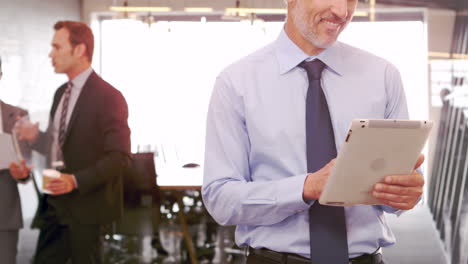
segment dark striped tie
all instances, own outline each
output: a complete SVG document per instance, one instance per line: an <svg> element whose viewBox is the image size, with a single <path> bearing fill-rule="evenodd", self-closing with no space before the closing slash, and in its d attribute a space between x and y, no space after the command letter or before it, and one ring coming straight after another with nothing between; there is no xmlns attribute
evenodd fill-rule
<svg viewBox="0 0 468 264"><path fill-rule="evenodd" d="M302 62L299 66L307 71L309 82L306 101L306 135L307 157L307 167L309 174L318 171L337 155L334 137L334 133L327 102L321 86L321 74L326 65L321 60L314 60L309 62ZM349 262L345 216L343 207L326 206L319 204L318 200L309 208L310 237L311 259L311 263L316 264L344 264Z"/></svg>
<svg viewBox="0 0 468 264"><path fill-rule="evenodd" d="M66 125L68 109L71 92L72 86L73 86L72 82L68 82L65 91L64 90L63 100L60 118L59 132L58 137L58 142L59 144L57 154L57 161L63 161L62 149L65 139L65 134L67 126Z"/></svg>

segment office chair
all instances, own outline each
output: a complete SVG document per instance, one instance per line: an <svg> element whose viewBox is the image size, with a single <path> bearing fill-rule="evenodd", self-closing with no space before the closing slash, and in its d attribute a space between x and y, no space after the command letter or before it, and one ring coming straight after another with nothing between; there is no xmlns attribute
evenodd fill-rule
<svg viewBox="0 0 468 264"><path fill-rule="evenodd" d="M107 237L108 251L106 255L109 263L115 263L119 261L141 263L150 263L152 259L157 257L157 253L152 247L153 236L157 233L160 216L159 210L160 206L160 193L156 183L156 179L157 175L155 170L154 153L149 152L147 153L137 153L132 155L132 161L131 166L123 173L124 203L124 209L123 216L113 224L112 228Z"/></svg>

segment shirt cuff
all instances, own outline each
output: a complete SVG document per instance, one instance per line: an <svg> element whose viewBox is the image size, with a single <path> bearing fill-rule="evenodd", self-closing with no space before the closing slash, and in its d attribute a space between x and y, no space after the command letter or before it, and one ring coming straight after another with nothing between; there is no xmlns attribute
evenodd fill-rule
<svg viewBox="0 0 468 264"><path fill-rule="evenodd" d="M395 215L399 216L404 212L406 211L402 210L386 205L378 205L378 207L382 210L387 213L395 214Z"/></svg>
<svg viewBox="0 0 468 264"><path fill-rule="evenodd" d="M395 214L395 215L399 216L409 210L403 210L399 209L386 205L378 205L381 209L387 213ZM418 201L415 206L419 206L417 205L420 204L422 199L422 194L421 197L419 197Z"/></svg>
<svg viewBox="0 0 468 264"><path fill-rule="evenodd" d="M16 179L17 182L24 184L28 182L29 182L30 178L31 180L32 175L30 173L28 176L22 179Z"/></svg>
<svg viewBox="0 0 468 264"><path fill-rule="evenodd" d="M75 175L72 174L71 176L75 184L75 189L78 189L78 185Z"/></svg>
<svg viewBox="0 0 468 264"><path fill-rule="evenodd" d="M281 204L280 208L287 208L287 213L300 213L306 210L311 206L310 202L305 202L303 199L303 193L304 185L307 175L308 174L304 174L286 178L280 181L277 188L277 201Z"/></svg>

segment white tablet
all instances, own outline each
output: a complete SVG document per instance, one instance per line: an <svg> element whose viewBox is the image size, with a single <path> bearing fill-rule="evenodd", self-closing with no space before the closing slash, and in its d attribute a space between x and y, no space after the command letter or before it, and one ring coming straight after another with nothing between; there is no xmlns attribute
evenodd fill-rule
<svg viewBox="0 0 468 264"><path fill-rule="evenodd" d="M374 205L380 202L371 195L374 184L382 181L385 176L390 175L410 174L424 146L433 125L433 121L423 120L416 121L387 119L354 119L339 153L329 178L320 197L319 202L324 205L347 206L358 204Z"/></svg>

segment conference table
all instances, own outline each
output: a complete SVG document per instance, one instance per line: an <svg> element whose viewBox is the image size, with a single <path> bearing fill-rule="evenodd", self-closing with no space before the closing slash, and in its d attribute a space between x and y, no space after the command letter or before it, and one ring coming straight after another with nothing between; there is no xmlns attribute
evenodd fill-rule
<svg viewBox="0 0 468 264"><path fill-rule="evenodd" d="M173 191L173 195L176 197L178 206L179 207L178 214L184 240L185 241L192 264L197 264L198 262L194 244L190 235L186 217L183 209L185 206L183 202L184 191L201 190L203 179L203 169L199 166L197 167L185 168L180 165L168 166L170 165L157 166L156 170L158 175L156 180L158 186L161 191Z"/></svg>
<svg viewBox="0 0 468 264"><path fill-rule="evenodd" d="M184 163L166 163L156 157L154 159L156 175L156 184L161 196L161 202L164 203L172 209L170 213L177 215L177 221L180 226L182 239L185 243L190 263L195 264L199 263L198 257L202 258L206 252L201 252L197 251L191 235L189 231L189 222L194 222L194 211L191 211L190 207L198 208L203 207L203 204L200 205L201 197L201 188L203 181L203 165L188 168L184 167ZM213 242L215 246L214 250L213 263L227 263L227 254L239 254L231 245L226 244L226 239L234 241L233 237L231 237L229 227L218 226L215 237ZM212 219L207 214L206 210L202 210L204 216L208 216L210 223ZM178 209L174 210L173 204L177 204ZM188 209L189 213L183 209ZM197 253L202 255L197 257Z"/></svg>
<svg viewBox="0 0 468 264"><path fill-rule="evenodd" d="M203 171L202 167L190 168L185 168L177 166L160 166L156 168L157 174L157 184L161 190L200 190L203 182Z"/></svg>

